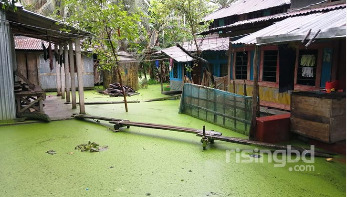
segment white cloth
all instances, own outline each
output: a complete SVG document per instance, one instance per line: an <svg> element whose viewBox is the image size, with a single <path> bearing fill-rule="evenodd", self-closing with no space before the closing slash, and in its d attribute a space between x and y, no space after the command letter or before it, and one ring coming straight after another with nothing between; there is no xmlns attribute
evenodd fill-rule
<svg viewBox="0 0 347 197"><path fill-rule="evenodd" d="M302 77L309 77L310 78L314 77L313 70L314 70L313 67L302 67Z"/></svg>

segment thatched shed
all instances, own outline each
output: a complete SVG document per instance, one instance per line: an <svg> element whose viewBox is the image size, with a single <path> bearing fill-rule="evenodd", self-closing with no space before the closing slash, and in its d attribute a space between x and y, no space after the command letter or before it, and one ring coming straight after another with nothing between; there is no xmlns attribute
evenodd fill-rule
<svg viewBox="0 0 347 197"><path fill-rule="evenodd" d="M119 65L118 65L120 69L122 77L122 84L125 86L131 87L135 90L138 90L138 66L139 64L137 60L130 54L124 51L119 51L118 53ZM119 82L118 75L116 71L116 67L114 67L109 71L107 70L103 71L103 79L104 89L108 88L109 84L117 82Z"/></svg>

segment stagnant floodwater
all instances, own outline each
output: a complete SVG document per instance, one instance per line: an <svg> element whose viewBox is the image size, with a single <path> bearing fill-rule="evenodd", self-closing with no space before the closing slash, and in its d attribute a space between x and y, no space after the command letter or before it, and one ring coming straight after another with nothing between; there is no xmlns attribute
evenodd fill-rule
<svg viewBox="0 0 347 197"><path fill-rule="evenodd" d="M297 163L290 163L283 167L274 167L274 162L268 163L268 155L262 155L264 162L236 163L238 155L234 152L226 151L239 149L243 150L254 149L254 147L215 141L214 145L203 151L200 142L200 138L190 134L133 127L114 134L108 127L88 122L73 120L55 122L0 127L0 196L280 196L345 196L346 190L346 167L344 163L340 162L341 156L328 163L324 158L315 158L314 171L288 171L298 165L307 165L301 161ZM247 137L184 115L177 114L179 101L163 101L149 103L129 104L129 112L125 114L123 105L109 105L87 106L87 113L95 115L127 119L136 121L175 125L196 128L200 128L204 125L209 129L213 129L229 136ZM74 149L78 144L90 141L98 143L102 146L108 145L108 150L98 153L80 152ZM89 92L86 100L106 100L110 98ZM50 155L45 152L53 149L57 154ZM147 89L143 93L152 91ZM135 96L130 99L136 100Z"/></svg>

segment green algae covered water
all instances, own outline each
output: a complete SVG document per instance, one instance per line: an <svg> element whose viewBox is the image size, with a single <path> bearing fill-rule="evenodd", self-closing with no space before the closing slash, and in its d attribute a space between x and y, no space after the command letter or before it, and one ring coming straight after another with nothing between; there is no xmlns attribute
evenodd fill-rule
<svg viewBox="0 0 347 197"><path fill-rule="evenodd" d="M268 154L261 155L265 162L236 163L239 156L235 150L251 150L255 147L217 141L204 152L202 149L199 137L190 134L133 127L114 134L110 129L111 125L100 125L93 123L75 120L0 127L0 196L281 196L346 196L346 168L345 163L340 162L341 156L334 158L332 162L328 162L323 158L315 158L313 165L315 171L289 171L297 165L306 166L307 164L302 161L287 164L283 167L274 167L275 162L268 162ZM109 105L87 106L86 110L88 114L148 122L198 128L206 127L220 132L224 135L247 138L242 135L204 122L182 114L178 114L179 100L134 104L129 104L129 112L125 114L123 105ZM105 151L96 153L80 152L73 148L79 144L90 141L109 146ZM111 98L90 92L86 92L87 100L116 100L116 98ZM128 99L138 100L146 100L146 96L138 97L134 96ZM57 154L50 155L45 152L53 149ZM151 89L143 92L151 92Z"/></svg>

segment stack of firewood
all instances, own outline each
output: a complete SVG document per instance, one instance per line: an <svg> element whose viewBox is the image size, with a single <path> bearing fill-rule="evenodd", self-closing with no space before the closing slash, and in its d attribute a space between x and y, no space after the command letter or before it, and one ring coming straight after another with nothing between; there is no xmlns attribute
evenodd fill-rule
<svg viewBox="0 0 347 197"><path fill-rule="evenodd" d="M31 89L29 85L20 81L16 81L14 84L14 92L17 93L23 91L27 91Z"/></svg>
<svg viewBox="0 0 347 197"><path fill-rule="evenodd" d="M123 90L122 90L124 87L124 90L127 95L128 96L132 96L137 94L133 88L125 86L121 86L120 83L112 83L114 84L109 84L109 88L106 89L106 90L99 92L103 94L110 95L112 97L124 96L123 95Z"/></svg>

